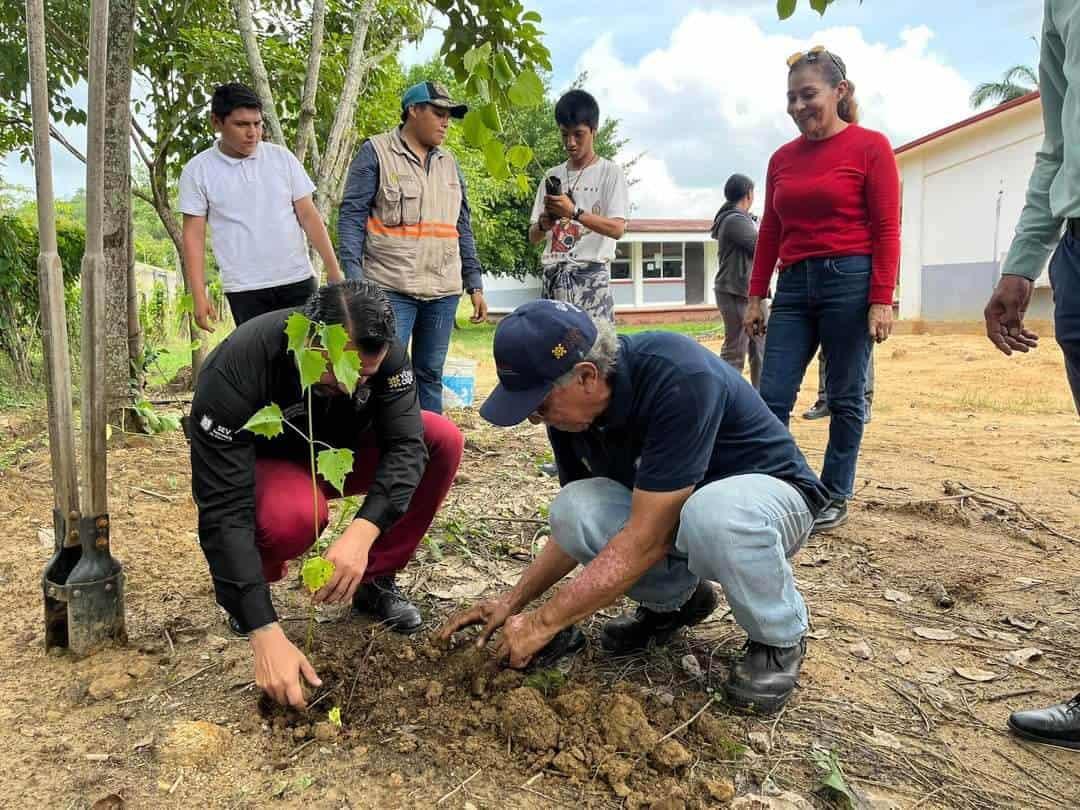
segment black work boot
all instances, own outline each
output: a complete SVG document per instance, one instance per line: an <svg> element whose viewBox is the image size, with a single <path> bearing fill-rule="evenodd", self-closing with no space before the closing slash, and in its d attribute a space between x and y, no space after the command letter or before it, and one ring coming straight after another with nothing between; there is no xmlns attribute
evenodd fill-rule
<svg viewBox="0 0 1080 810"><path fill-rule="evenodd" d="M1047 708L1014 712L1008 717L1008 725L1011 731L1021 737L1049 745L1073 749L1080 749L1080 693L1068 701Z"/></svg>
<svg viewBox="0 0 1080 810"><path fill-rule="evenodd" d="M376 577L376 578L360 586L356 591L353 598L353 610L371 615L388 625L392 630L404 634L411 634L422 626L422 617L418 608L407 599L400 591L393 576Z"/></svg>
<svg viewBox="0 0 1080 810"><path fill-rule="evenodd" d="M732 666L725 687L725 695L730 705L761 714L771 714L781 709L789 699L794 689L806 650L804 638L794 647L776 647L753 641L747 641L742 659Z"/></svg>
<svg viewBox="0 0 1080 810"><path fill-rule="evenodd" d="M811 535L839 527L848 521L848 515L846 499L833 499L817 516L811 529Z"/></svg>
<svg viewBox="0 0 1080 810"><path fill-rule="evenodd" d="M246 637L249 635L242 627L238 619L231 614L226 612L227 624L232 634L239 637Z"/></svg>
<svg viewBox="0 0 1080 810"><path fill-rule="evenodd" d="M709 582L702 580L687 602L676 611L660 613L641 606L633 612L609 621L602 630L601 643L604 649L617 655L622 655L647 648L650 642L659 645L667 644L679 629L699 624L707 618L718 605L719 599L715 589Z"/></svg>
<svg viewBox="0 0 1080 810"><path fill-rule="evenodd" d="M831 412L826 401L819 398L807 411L803 413L802 418L809 420L815 420L824 418L830 416Z"/></svg>

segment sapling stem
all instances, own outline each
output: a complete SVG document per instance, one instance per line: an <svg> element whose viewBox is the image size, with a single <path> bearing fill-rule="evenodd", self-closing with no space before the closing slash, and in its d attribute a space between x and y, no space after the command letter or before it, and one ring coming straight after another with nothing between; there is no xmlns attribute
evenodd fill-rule
<svg viewBox="0 0 1080 810"><path fill-rule="evenodd" d="M309 385L307 390L308 406L308 440L310 455L310 465L312 481L313 503L313 523L314 543L317 544L319 536L318 505L318 490L316 472L315 442L313 427L313 400L312 389ZM309 618L305 654L310 656L313 640L313 633L316 615L316 606L312 599L309 608Z"/></svg>

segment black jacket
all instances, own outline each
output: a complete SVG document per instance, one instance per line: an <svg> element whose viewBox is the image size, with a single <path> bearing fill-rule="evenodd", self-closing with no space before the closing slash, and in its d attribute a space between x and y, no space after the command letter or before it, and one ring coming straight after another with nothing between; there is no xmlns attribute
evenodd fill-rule
<svg viewBox="0 0 1080 810"><path fill-rule="evenodd" d="M757 238L757 228L753 219L746 213L726 202L715 217L711 230L712 237L718 241L719 266L714 283L716 292L747 296Z"/></svg>
<svg viewBox="0 0 1080 810"><path fill-rule="evenodd" d="M242 324L207 357L198 379L190 416L192 488L199 515L199 539L209 565L218 603L249 630L276 620L255 539L255 461L257 456L293 458L306 465L310 457L307 442L286 426L284 434L269 441L241 428L257 410L275 401L288 421L307 432L307 400L300 387L299 376L284 333L285 320L295 309L267 313ZM373 522L384 532L405 513L428 461L417 389L409 358L403 346L395 340L377 374L358 387L353 396L313 397L314 436L335 448L354 448L361 433L373 430L380 456L375 476L357 516Z"/></svg>

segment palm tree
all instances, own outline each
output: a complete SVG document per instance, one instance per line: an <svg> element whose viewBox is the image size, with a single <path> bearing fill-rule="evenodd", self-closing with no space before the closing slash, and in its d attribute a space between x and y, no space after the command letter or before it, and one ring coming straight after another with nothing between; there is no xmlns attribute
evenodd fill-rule
<svg viewBox="0 0 1080 810"><path fill-rule="evenodd" d="M1038 85L1038 79L1034 70L1029 66L1021 64L1009 68L998 82L984 82L979 84L972 93L970 97L970 102L973 108L978 108L989 102L1002 104L1022 96L1036 89Z"/></svg>

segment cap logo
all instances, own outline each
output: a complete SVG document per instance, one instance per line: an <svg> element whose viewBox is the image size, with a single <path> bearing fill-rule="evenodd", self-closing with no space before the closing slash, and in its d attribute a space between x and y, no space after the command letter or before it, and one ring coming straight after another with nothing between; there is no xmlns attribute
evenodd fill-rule
<svg viewBox="0 0 1080 810"><path fill-rule="evenodd" d="M564 357L567 353L566 347L561 343L554 345L552 350L552 354L556 359L560 359Z"/></svg>

